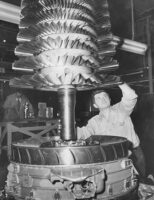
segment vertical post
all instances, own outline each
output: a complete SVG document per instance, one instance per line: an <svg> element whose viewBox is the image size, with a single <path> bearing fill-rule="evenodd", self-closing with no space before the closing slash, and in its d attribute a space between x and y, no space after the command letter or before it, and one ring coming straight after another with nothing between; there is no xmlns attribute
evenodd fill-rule
<svg viewBox="0 0 154 200"><path fill-rule="evenodd" d="M147 31L147 41L148 47L147 56L148 70L149 86L149 93L152 94L153 94L153 82L152 67L152 59L151 54L152 56L151 47L151 39L150 24L150 17L147 17L146 21L147 19L146 33Z"/></svg>
<svg viewBox="0 0 154 200"><path fill-rule="evenodd" d="M10 159L11 155L11 151L12 137L12 132L10 127L11 125L9 121L6 126L7 126L7 146L8 150L7 155L8 155L8 159Z"/></svg>
<svg viewBox="0 0 154 200"><path fill-rule="evenodd" d="M134 0L130 0L131 6L131 17L132 31L132 40L134 40L135 36L135 29L134 16Z"/></svg>
<svg viewBox="0 0 154 200"><path fill-rule="evenodd" d="M62 140L68 141L72 140L76 140L77 138L75 127L75 113L76 95L76 90L73 86L69 85L67 86L63 86L58 89L58 98L60 110L61 127L61 131L60 136Z"/></svg>

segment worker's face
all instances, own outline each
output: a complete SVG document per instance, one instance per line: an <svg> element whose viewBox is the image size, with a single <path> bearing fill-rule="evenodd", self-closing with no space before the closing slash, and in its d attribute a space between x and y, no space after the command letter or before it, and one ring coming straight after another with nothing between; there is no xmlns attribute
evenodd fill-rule
<svg viewBox="0 0 154 200"><path fill-rule="evenodd" d="M17 98L21 98L22 94L19 92L16 93Z"/></svg>
<svg viewBox="0 0 154 200"><path fill-rule="evenodd" d="M109 95L105 92L100 92L102 93L95 94L94 99L94 106L100 110L101 109L102 109L106 108L110 106L110 99Z"/></svg>

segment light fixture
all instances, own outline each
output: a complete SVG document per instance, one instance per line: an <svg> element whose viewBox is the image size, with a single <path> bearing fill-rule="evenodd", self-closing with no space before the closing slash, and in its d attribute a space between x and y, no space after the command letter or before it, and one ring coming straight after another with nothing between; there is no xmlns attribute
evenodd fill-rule
<svg viewBox="0 0 154 200"><path fill-rule="evenodd" d="M145 54L147 50L147 45L143 43L128 39L121 38L117 36L113 36L113 39L111 43L118 46L116 47L118 48L125 51L131 52L136 54L145 55Z"/></svg>
<svg viewBox="0 0 154 200"><path fill-rule="evenodd" d="M20 11L21 11L19 6L14 6L16 5L11 4L1 1L0 2L0 20L5 21L16 24L19 24L20 18Z"/></svg>

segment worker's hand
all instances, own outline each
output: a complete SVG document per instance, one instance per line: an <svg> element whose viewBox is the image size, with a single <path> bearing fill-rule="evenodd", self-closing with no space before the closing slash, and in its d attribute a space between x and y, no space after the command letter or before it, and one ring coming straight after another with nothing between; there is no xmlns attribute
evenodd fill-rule
<svg viewBox="0 0 154 200"><path fill-rule="evenodd" d="M124 82L121 78L120 76L115 76L117 75L113 76L113 81L119 85L123 84Z"/></svg>

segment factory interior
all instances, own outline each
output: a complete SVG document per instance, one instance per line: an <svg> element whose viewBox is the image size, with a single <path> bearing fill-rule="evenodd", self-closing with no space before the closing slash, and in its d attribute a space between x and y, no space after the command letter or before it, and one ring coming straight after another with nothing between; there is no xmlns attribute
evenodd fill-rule
<svg viewBox="0 0 154 200"><path fill-rule="evenodd" d="M154 0L0 0L0 200L74 200L78 199L93 200L154 200L154 93L154 4ZM116 136L116 129L114 134L109 134L110 126L105 130L106 125L102 124L103 129L96 132L88 138L79 138L77 130L88 131L87 123L96 116L101 116L97 106L94 102L93 94L97 91L108 93L110 105L114 110L113 105L117 105L122 99L126 100L125 93L122 88L125 83L132 95L136 95L133 100L128 96L135 103L125 110L132 124L132 128L137 138L138 145L134 147L133 152L140 148L144 157L144 164L135 165L137 158L130 151L128 143L132 142L127 138L128 126L123 129L123 133ZM20 108L21 113L15 114L15 110L9 107L17 105L17 94L21 94L20 99L25 98ZM111 126L118 117L116 115L110 120ZM140 171L145 167L144 176Z"/></svg>

